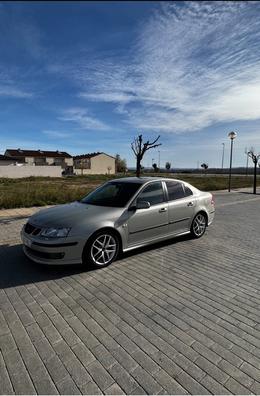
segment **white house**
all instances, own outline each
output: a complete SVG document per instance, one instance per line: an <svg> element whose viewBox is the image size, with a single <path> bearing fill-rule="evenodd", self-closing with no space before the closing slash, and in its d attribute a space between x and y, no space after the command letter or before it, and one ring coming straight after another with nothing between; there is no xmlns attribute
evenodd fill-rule
<svg viewBox="0 0 260 396"><path fill-rule="evenodd" d="M74 171L77 175L98 174L115 174L116 170L115 162L115 158L105 153L101 152L79 155L73 157L74 167Z"/></svg>

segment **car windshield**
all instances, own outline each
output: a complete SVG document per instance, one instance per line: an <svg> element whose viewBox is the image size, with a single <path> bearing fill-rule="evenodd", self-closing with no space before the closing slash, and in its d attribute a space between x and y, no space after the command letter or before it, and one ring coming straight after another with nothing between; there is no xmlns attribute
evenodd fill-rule
<svg viewBox="0 0 260 396"><path fill-rule="evenodd" d="M100 206L115 207L124 207L142 185L138 183L122 182L109 182L89 194L79 202L83 203Z"/></svg>

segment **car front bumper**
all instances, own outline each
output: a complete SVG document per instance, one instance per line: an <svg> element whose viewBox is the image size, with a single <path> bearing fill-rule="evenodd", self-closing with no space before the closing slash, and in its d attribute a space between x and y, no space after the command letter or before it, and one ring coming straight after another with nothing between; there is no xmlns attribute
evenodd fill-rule
<svg viewBox="0 0 260 396"><path fill-rule="evenodd" d="M27 234L26 234L22 228L21 234L21 238L23 245L23 250L26 256L30 259L37 263L54 265L65 264L77 264L82 263L82 253L86 240L84 240L73 238L57 238L54 240L45 240L41 238L37 238Z"/></svg>

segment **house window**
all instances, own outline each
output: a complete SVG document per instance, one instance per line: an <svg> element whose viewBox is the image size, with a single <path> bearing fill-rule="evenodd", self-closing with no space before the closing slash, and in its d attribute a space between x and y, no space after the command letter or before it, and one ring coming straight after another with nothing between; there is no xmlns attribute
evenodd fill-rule
<svg viewBox="0 0 260 396"><path fill-rule="evenodd" d="M64 162L63 158L58 157L60 158L55 158L54 161L54 165L61 166L62 166Z"/></svg>
<svg viewBox="0 0 260 396"><path fill-rule="evenodd" d="M91 163L90 158L84 158L82 159L77 159L75 162L75 168L78 169L90 169L91 167Z"/></svg>
<svg viewBox="0 0 260 396"><path fill-rule="evenodd" d="M44 157L35 157L34 160L35 165L39 166L42 165L46 165L46 158Z"/></svg>

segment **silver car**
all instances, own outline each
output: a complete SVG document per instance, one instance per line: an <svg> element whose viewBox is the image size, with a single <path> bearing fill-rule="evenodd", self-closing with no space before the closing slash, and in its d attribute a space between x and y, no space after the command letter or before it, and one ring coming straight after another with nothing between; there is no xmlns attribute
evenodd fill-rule
<svg viewBox="0 0 260 396"><path fill-rule="evenodd" d="M128 177L109 181L90 193L82 200L42 210L32 216L22 229L21 234L24 252L29 258L38 263L55 264L65 264L80 263L97 267L105 267L115 260L119 253L178 236L191 233L194 238L200 238L213 220L215 210L213 197L211 193L201 191L183 181L173 179L150 177Z"/></svg>

